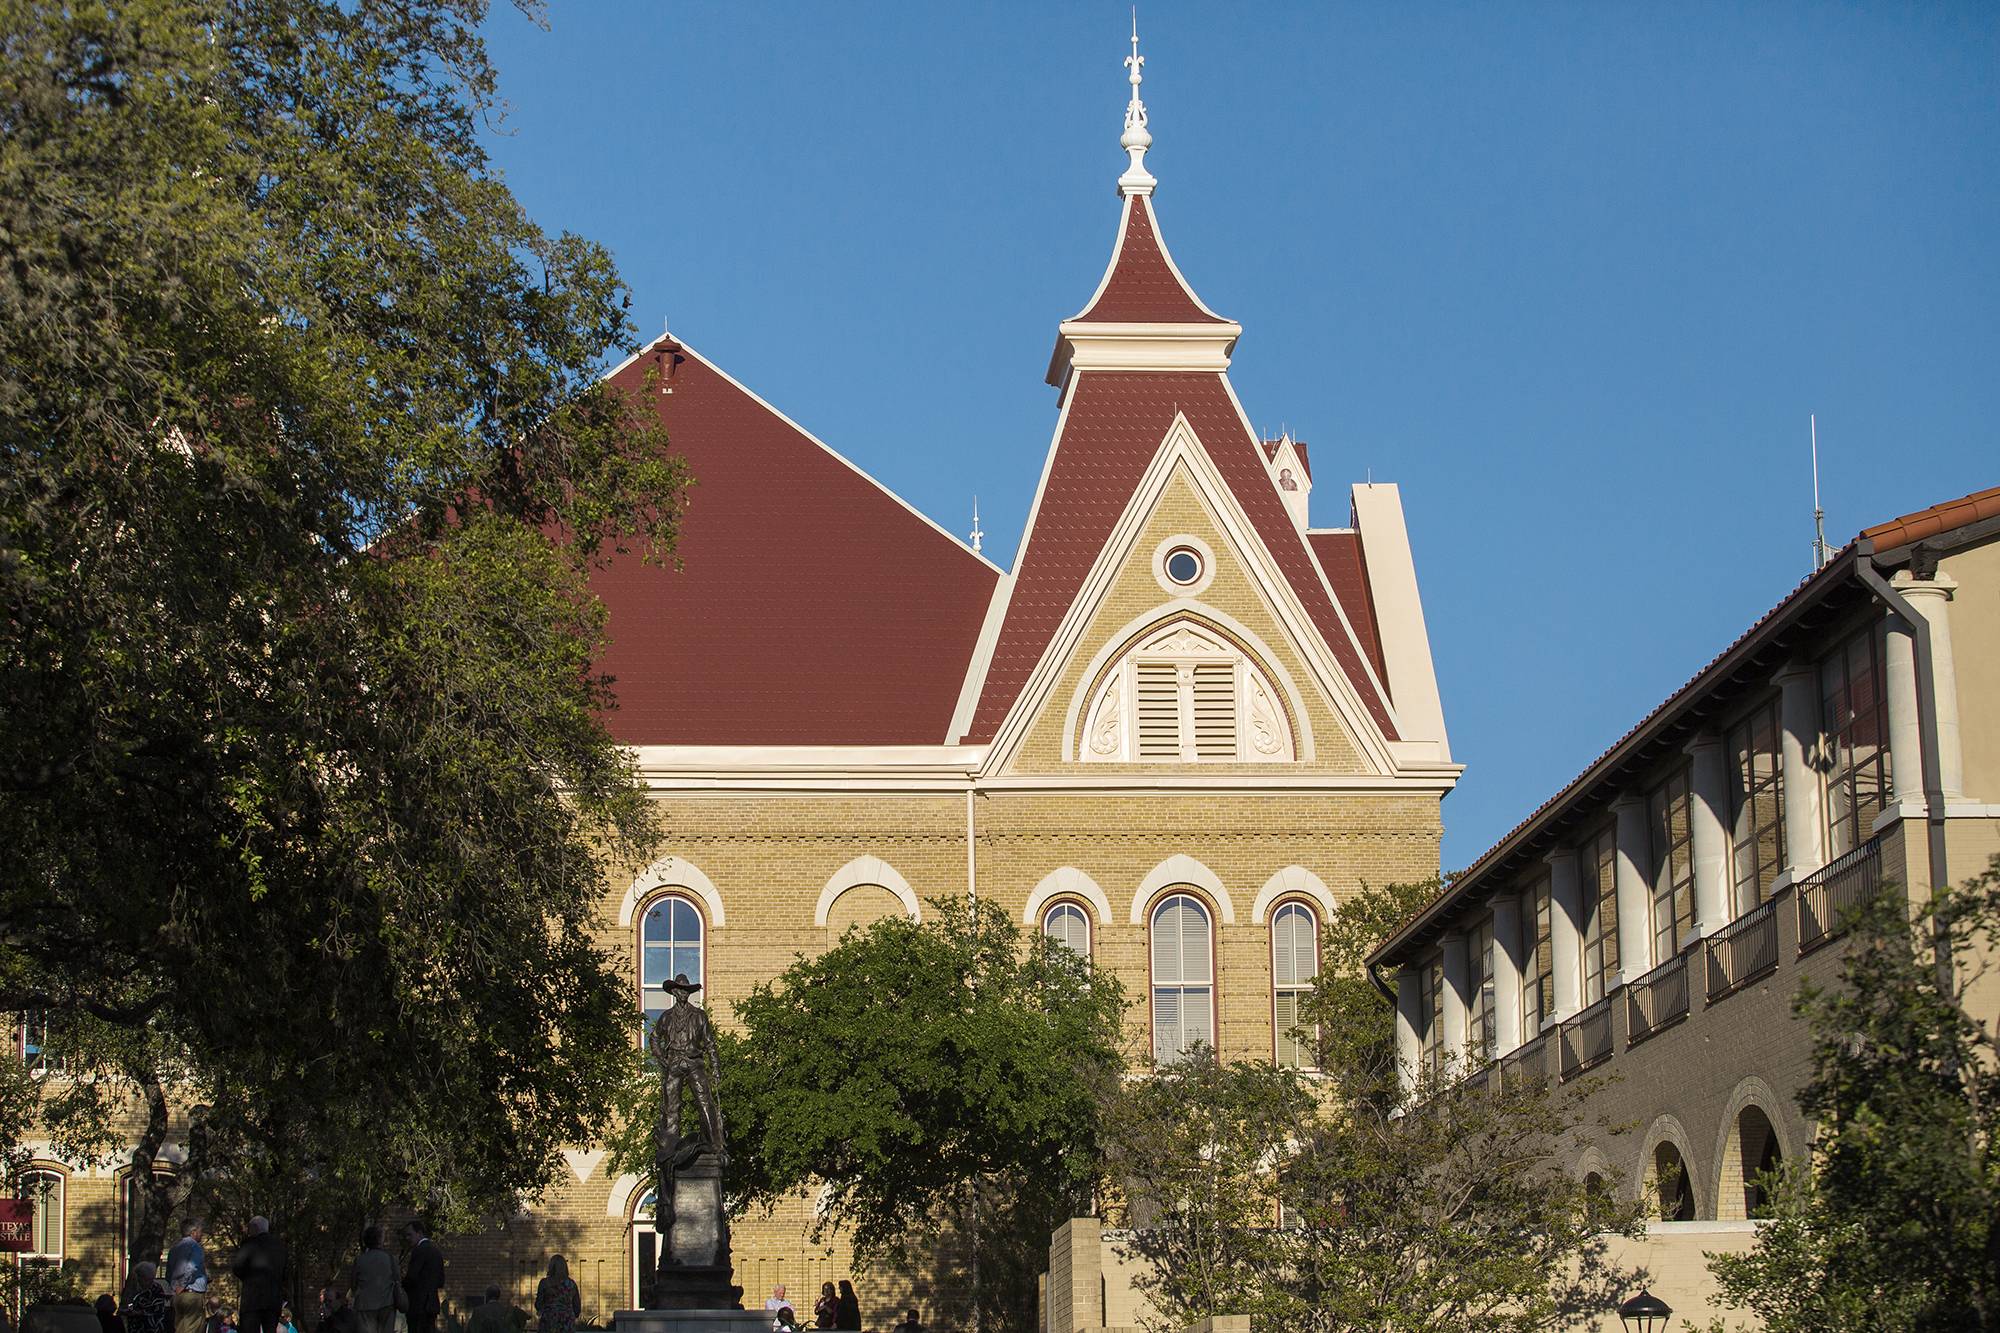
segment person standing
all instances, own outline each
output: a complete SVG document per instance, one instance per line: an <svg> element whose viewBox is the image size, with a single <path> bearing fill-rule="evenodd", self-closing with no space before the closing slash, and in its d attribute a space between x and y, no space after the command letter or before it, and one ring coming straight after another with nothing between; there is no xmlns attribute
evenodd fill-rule
<svg viewBox="0 0 2000 1333"><path fill-rule="evenodd" d="M195 1217L184 1222L182 1238L170 1249L167 1258L167 1280L171 1291L205 1294L208 1287L204 1242L205 1226L203 1218Z"/></svg>
<svg viewBox="0 0 2000 1333"><path fill-rule="evenodd" d="M444 1266L442 1256L430 1238L428 1225L420 1219L407 1223L405 1234L410 1247L402 1283L406 1298L406 1311L409 1333L434 1333L440 1305L439 1295L444 1281Z"/></svg>
<svg viewBox="0 0 2000 1333"><path fill-rule="evenodd" d="M843 1278L839 1283L839 1291L837 1303L836 1329L858 1331L862 1329L862 1324L857 1295L850 1281Z"/></svg>
<svg viewBox="0 0 2000 1333"><path fill-rule="evenodd" d="M171 1333L172 1323L171 1301L157 1277L157 1266L150 1261L143 1261L134 1267L132 1290L125 1314L126 1333Z"/></svg>
<svg viewBox="0 0 2000 1333"><path fill-rule="evenodd" d="M580 1313L580 1289L571 1277L564 1257L558 1253L550 1260L546 1275L537 1288L535 1306L541 1333L573 1333Z"/></svg>
<svg viewBox="0 0 2000 1333"><path fill-rule="evenodd" d="M833 1281L827 1281L822 1284L821 1292L814 1306L815 1328L822 1330L831 1330L837 1327L838 1299Z"/></svg>
<svg viewBox="0 0 2000 1333"><path fill-rule="evenodd" d="M362 1333L393 1333L394 1319L400 1293L400 1277L395 1257L384 1248L382 1231L379 1225L369 1225L362 1234L360 1251L353 1266L351 1303Z"/></svg>
<svg viewBox="0 0 2000 1333"><path fill-rule="evenodd" d="M489 1285L485 1290L485 1300L472 1311L468 1325L468 1333L513 1333L514 1325L511 1307L502 1301L502 1291L498 1285Z"/></svg>
<svg viewBox="0 0 2000 1333"><path fill-rule="evenodd" d="M277 1333L288 1274L288 1257L285 1246L272 1232L267 1218L256 1216L248 1224L248 1236L230 1269L240 1282L241 1296L237 1326L241 1333Z"/></svg>

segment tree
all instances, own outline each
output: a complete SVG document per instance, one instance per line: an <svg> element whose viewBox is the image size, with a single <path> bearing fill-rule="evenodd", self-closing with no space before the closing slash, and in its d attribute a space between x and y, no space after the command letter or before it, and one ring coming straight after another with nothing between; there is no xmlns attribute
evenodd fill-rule
<svg viewBox="0 0 2000 1333"><path fill-rule="evenodd" d="M652 414L600 382L605 357L632 341L621 285L600 247L537 229L486 163L477 134L496 84L479 36L485 0L0 0L0 745L0 1010L37 1011L78 1079L54 1095L0 1098L0 1142L18 1145L26 1104L64 1146L103 1157L135 1108L145 1157L183 1121L191 1158L131 1238L135 1257L158 1249L170 1207L266 1212L297 1238L351 1220L325 1211L403 1203L461 1223L501 1212L552 1175L561 1145L590 1138L628 1052L632 1006L588 931L607 865L649 839L647 808L601 719L614 697L591 667L603 617L584 580L591 562L625 545L669 553L684 479Z"/></svg>
<svg viewBox="0 0 2000 1333"><path fill-rule="evenodd" d="M1802 987L1796 1007L1812 1029L1814 1073L1798 1100L1818 1128L1812 1161L1790 1167L1769 1184L1768 1220L1749 1253L1711 1256L1711 1268L1728 1303L1751 1311L1776 1333L1832 1333L1836 1330L1990 1330L2000 1327L2000 1055L1990 995L1996 946L2000 946L2000 857L1982 875L1936 895L1912 915L1907 896L1885 891L1857 912L1837 985Z"/></svg>
<svg viewBox="0 0 2000 1333"><path fill-rule="evenodd" d="M800 960L735 1006L736 1027L721 1034L722 1095L739 1206L767 1205L804 1188L820 1188L819 1227L847 1235L861 1263L934 1259L944 1241L962 1242L966 1267L929 1301L940 1324L990 1319L1004 1329L1034 1326L1035 1281L1051 1230L1089 1205L1099 1178L1098 1108L1104 1086L1118 1077L1123 991L1114 977L1093 971L1087 960L1036 933L1025 933L994 903L941 898L928 904L923 922L893 917L850 931L826 953ZM624 1116L625 1132L613 1149L621 1170L647 1171L657 1086L648 1078Z"/></svg>
<svg viewBox="0 0 2000 1333"><path fill-rule="evenodd" d="M1324 1331L1482 1327L1516 1331L1554 1329L1608 1308L1627 1278L1609 1261L1606 1234L1637 1232L1640 1210L1594 1195L1566 1170L1568 1148L1585 1122L1586 1086L1426 1072L1407 1093L1398 1081L1392 1004L1369 979L1362 962L1370 948L1437 892L1435 883L1367 890L1343 905L1323 937L1323 967L1305 1014L1320 1071L1304 1074L1253 1063L1219 1066L1205 1053L1126 1086L1109 1118L1115 1176L1128 1192L1133 1250L1150 1269L1141 1284L1170 1328L1209 1315L1250 1314L1261 1326Z"/></svg>

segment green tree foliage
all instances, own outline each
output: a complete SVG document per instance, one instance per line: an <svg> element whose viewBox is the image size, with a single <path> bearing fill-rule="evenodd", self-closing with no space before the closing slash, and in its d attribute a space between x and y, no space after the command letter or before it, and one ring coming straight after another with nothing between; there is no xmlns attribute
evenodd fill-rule
<svg viewBox="0 0 2000 1333"><path fill-rule="evenodd" d="M1486 1075L1468 1082L1426 1074L1408 1094L1397 1081L1393 1005L1369 979L1362 961L1371 947L1437 892L1434 883L1367 890L1342 906L1323 939L1323 966L1307 1015L1321 1071L1307 1074L1251 1063L1220 1066L1207 1051L1125 1086L1108 1117L1112 1170L1128 1197L1129 1247L1151 1270L1141 1283L1169 1328L1209 1315L1250 1314L1260 1327L1339 1333L1393 1329L1492 1328L1518 1333L1563 1327L1609 1309L1630 1279L1610 1261L1606 1235L1639 1230L1638 1208L1593 1196L1566 1169L1589 1089Z"/></svg>
<svg viewBox="0 0 2000 1333"><path fill-rule="evenodd" d="M0 1091L0 1142L15 1143L30 1110L77 1150L109 1151L112 1112L138 1106L151 1148L188 1116L189 1166L148 1212L148 1233L197 1186L222 1213L263 1210L299 1237L335 1198L358 1210L397 1200L460 1222L494 1214L550 1176L562 1144L591 1136L628 1049L631 1007L587 929L608 862L648 835L646 809L600 719L612 696L591 666L603 619L583 580L591 561L623 543L670 551L683 478L652 415L599 382L605 357L631 341L622 288L600 247L537 229L487 164L477 138L496 85L479 37L485 0L0 0L0 802L0 1009L44 1011L71 1071L102 1075L28 1102Z"/></svg>
<svg viewBox="0 0 2000 1333"><path fill-rule="evenodd" d="M1753 1249L1742 1256L1713 1256L1710 1263L1728 1303L1751 1311L1775 1333L1829 1333L1866 1330L1900 1333L2000 1329L2000 1063L1996 1063L1993 960L2000 945L2000 857L1984 874L1934 898L1912 919L1905 895L1885 891L1858 913L1837 985L1803 988L1796 1006L1813 1031L1814 1076L1798 1100L1818 1131L1812 1162L1791 1167L1771 1184L1772 1203Z"/></svg>
<svg viewBox="0 0 2000 1333"><path fill-rule="evenodd" d="M822 1189L820 1226L846 1234L861 1262L949 1260L952 1280L925 1301L940 1324L987 1319L999 1328L1033 1327L1036 1278L1051 1230L1090 1204L1099 1177L1098 1105L1122 1066L1118 1044L1124 994L1116 979L1037 933L1025 933L994 903L934 899L921 923L895 916L848 932L836 946L759 986L736 1007L736 1024L720 1036L723 1105L740 1205L770 1204L794 1192ZM648 1077L628 1108L616 1155L620 1170L651 1171L650 1129L658 1092Z"/></svg>

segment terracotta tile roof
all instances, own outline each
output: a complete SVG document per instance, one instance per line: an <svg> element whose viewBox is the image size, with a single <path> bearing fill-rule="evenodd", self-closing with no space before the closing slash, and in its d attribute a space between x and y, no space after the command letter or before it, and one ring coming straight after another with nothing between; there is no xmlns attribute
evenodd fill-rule
<svg viewBox="0 0 2000 1333"><path fill-rule="evenodd" d="M1078 374L1069 410L1015 575L1015 584L967 740L979 743L991 740L1043 653L1178 413L1183 413L1386 736L1396 736L1386 705L1369 680L1359 651L1341 623L1312 556L1270 478L1258 439L1246 429L1221 374L1087 371Z"/></svg>
<svg viewBox="0 0 2000 1333"><path fill-rule="evenodd" d="M1308 532L1307 539L1375 671L1377 678L1387 683L1387 675L1365 558L1358 533L1351 531Z"/></svg>
<svg viewBox="0 0 2000 1333"><path fill-rule="evenodd" d="M1228 323L1205 308L1178 275L1160 238L1150 201L1143 196L1126 198L1120 234L1108 272L1094 301L1076 319L1083 322Z"/></svg>
<svg viewBox="0 0 2000 1333"><path fill-rule="evenodd" d="M674 448L695 477L676 554L681 567L647 565L635 554L617 558L590 580L608 610L608 644L599 666L617 679L618 709L607 718L614 737L625 744L942 744L998 574L995 569L685 347L669 395L654 395ZM653 361L643 354L614 377L638 385Z"/></svg>
<svg viewBox="0 0 2000 1333"><path fill-rule="evenodd" d="M1949 530L2000 516L2000 487L1994 487L1865 529L1860 535L1873 542L1877 549L1885 551L1915 543Z"/></svg>

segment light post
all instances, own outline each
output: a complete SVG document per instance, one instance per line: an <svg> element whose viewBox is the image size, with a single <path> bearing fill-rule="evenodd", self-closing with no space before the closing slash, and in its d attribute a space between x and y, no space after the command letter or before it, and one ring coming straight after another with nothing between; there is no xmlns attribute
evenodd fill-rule
<svg viewBox="0 0 2000 1333"><path fill-rule="evenodd" d="M1643 1288L1641 1292L1618 1306L1617 1312L1626 1333L1665 1333L1673 1312L1666 1303Z"/></svg>

